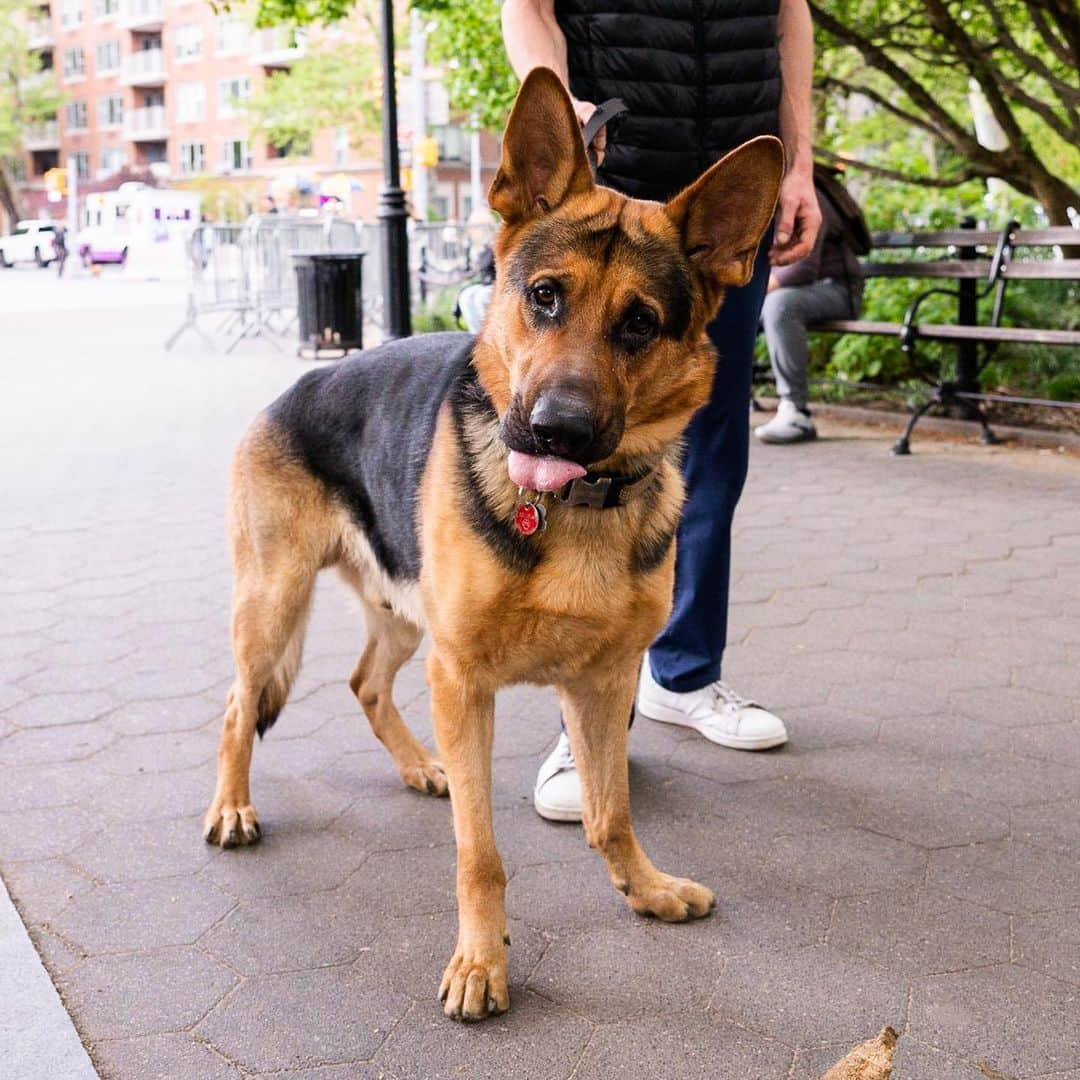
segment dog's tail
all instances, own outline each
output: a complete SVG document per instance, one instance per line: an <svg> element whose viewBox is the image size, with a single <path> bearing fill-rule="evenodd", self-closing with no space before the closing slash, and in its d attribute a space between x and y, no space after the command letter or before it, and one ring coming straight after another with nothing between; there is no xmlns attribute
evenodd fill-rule
<svg viewBox="0 0 1080 1080"><path fill-rule="evenodd" d="M301 664L303 645L306 633L309 609L306 608L299 620L269 680L263 689L258 702L256 728L260 738L273 726L285 704Z"/></svg>

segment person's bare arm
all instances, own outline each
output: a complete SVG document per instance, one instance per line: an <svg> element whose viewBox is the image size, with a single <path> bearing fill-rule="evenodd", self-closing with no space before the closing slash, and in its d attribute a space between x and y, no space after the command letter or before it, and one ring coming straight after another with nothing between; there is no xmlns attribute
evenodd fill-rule
<svg viewBox="0 0 1080 1080"><path fill-rule="evenodd" d="M770 254L773 265L786 265L805 257L813 248L821 222L821 215L813 185L811 86L813 70L813 30L810 13L806 0L781 0L778 21L778 34L782 87L779 115L780 134L785 146L787 171L781 189L773 244Z"/></svg>
<svg viewBox="0 0 1080 1080"><path fill-rule="evenodd" d="M501 17L504 43L510 63L521 80L535 67L547 67L554 71L569 90L569 79L565 38L555 17L553 0L506 0L502 8ZM585 124L597 107L594 103L573 99L576 113L581 124ZM606 145L606 131L602 127L593 141L598 163L602 162Z"/></svg>

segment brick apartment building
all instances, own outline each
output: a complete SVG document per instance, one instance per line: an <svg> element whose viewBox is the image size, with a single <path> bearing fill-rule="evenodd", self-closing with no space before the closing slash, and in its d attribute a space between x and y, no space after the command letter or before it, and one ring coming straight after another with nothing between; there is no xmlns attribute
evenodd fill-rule
<svg viewBox="0 0 1080 1080"><path fill-rule="evenodd" d="M40 6L30 28L30 46L41 54L43 69L53 71L63 99L57 117L25 132L20 188L29 213L60 216L63 207L48 204L43 181L45 172L74 158L83 190L102 190L134 178L150 177L174 187L194 187L204 194L204 209L214 217L226 202L256 206L263 195L273 190L279 201L312 201L331 175L341 190L341 173L350 178L349 211L358 218L373 218L381 179L378 140L374 137L358 148L350 145L347 129L312 132L310 151L300 158L253 131L242 104L270 73L288 68L308 52L309 39L303 31L282 27L255 29L244 11L216 13L206 0L56 0ZM464 220L471 210L468 133L450 123L431 129L440 144L440 159L430 183L432 213L441 218ZM341 47L376 48L358 27L346 26L319 31L317 40ZM497 142L486 134L481 140L484 187L490 182L497 160Z"/></svg>

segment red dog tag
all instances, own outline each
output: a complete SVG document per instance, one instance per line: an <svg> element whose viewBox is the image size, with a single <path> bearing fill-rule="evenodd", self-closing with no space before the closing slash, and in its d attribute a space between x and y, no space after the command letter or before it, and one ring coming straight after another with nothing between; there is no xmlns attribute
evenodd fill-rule
<svg viewBox="0 0 1080 1080"><path fill-rule="evenodd" d="M531 502L525 502L517 506L514 517L515 526L522 535L529 536L541 531L545 528L546 522L544 507L540 504Z"/></svg>

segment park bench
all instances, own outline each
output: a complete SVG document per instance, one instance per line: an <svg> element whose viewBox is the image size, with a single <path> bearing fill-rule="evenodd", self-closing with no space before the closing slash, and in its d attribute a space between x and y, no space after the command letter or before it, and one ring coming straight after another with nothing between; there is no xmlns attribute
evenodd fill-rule
<svg viewBox="0 0 1080 1080"><path fill-rule="evenodd" d="M1012 221L1002 231L978 230L969 218L960 229L926 232L880 233L873 235L873 250L863 264L865 277L903 277L955 284L931 286L912 300L901 323L836 319L814 325L814 331L863 334L895 338L908 358L913 372L930 384L928 398L916 406L903 433L891 449L894 455L910 454L910 436L919 419L932 407L960 406L967 415L981 424L983 443L997 442L981 406L982 401L1079 409L1080 404L981 392L978 378L999 345L1007 343L1058 346L1075 350L1080 371L1080 329L1056 329L1001 325L1010 280L1080 281L1080 230L1064 227L1024 230ZM940 374L929 379L918 367L919 344L928 341L956 342L956 366L951 378ZM952 295L957 301L955 322L921 322L920 309L927 298L935 295ZM993 296L989 322L978 323L978 301ZM901 259L879 256L896 252L909 254ZM873 385L847 382L842 385L882 389Z"/></svg>

